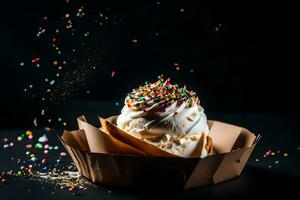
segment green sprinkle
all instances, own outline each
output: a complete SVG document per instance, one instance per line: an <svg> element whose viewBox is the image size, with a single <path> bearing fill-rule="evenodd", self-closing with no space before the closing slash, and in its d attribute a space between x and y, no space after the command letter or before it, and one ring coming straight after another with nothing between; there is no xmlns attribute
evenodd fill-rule
<svg viewBox="0 0 300 200"><path fill-rule="evenodd" d="M35 148L40 148L38 149L43 148L43 145L40 143L36 143Z"/></svg>

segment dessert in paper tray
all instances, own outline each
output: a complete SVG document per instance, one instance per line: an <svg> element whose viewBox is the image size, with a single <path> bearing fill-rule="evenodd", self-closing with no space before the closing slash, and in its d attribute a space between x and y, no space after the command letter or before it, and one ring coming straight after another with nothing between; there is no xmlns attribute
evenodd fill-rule
<svg viewBox="0 0 300 200"><path fill-rule="evenodd" d="M94 183L115 186L149 186L154 184L157 188L161 185L175 188L191 188L224 181L234 177L239 176L260 137L241 127L207 119L199 100L195 92L171 84L169 79L165 81L161 79L154 83L148 83L135 89L126 97L124 106L120 115L107 118L99 118L102 127L97 128L87 122L84 116L77 118L79 129L71 132L65 131L60 138L80 173Z"/></svg>

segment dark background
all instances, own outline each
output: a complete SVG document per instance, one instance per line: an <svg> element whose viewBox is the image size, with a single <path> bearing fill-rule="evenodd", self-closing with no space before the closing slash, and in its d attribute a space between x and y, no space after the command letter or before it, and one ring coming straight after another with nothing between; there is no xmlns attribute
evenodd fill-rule
<svg viewBox="0 0 300 200"><path fill-rule="evenodd" d="M87 199L103 198L108 199L126 198L124 199L158 198L191 199L195 197L216 198L236 197L241 199L262 197L297 195L299 182L299 141L298 120L299 102L298 93L299 66L297 44L298 19L292 5L287 1L177 1L159 1L72 0L68 3L63 0L38 1L34 0L21 1L1 1L0 21L0 126L1 132L0 171L18 168L17 158L26 157L24 145L17 143L13 149L2 149L4 136L15 142L18 135L28 129L33 130L36 138L45 132L44 126L57 127L54 132L47 132L50 143L58 143L56 135L63 133L61 128L74 129L77 115L85 114L92 124L97 124L97 115L105 116L119 113L123 105L122 102L127 93L145 81L155 81L160 74L171 78L172 82L196 91L209 118L239 125L263 136L250 158L241 176L221 184L184 191L173 191L162 195L151 191L142 192L134 190L94 186L85 191L78 191L80 198ZM1 199L41 199L73 199L78 197L65 191L25 179L8 178L9 183L0 185ZM43 80L47 77L51 80L55 71L52 64L53 60L65 60L69 63L63 67L60 78L56 79L53 92L47 96L45 102L40 101L49 85ZM72 37L64 28L66 22L64 15L69 12L73 17L78 8L83 5L87 16L81 20L71 17L76 29ZM63 54L59 56L51 50L51 38L55 36ZM99 18L99 12L110 17L102 28L95 25L94 20ZM67 127L62 127L60 123L47 123L48 118L55 119L59 117L68 122ZM30 61L36 57L41 57L41 66L38 70ZM269 150L282 152L275 156L262 157ZM45 28L47 32L40 38L36 37L39 27ZM55 163L57 156L50 154L48 160ZM62 166L71 162L67 155L63 160ZM35 116L38 120L38 127L32 127ZM23 92L30 84L34 85L33 89ZM47 108L46 115L41 117L41 110ZM57 28L62 31L56 35L52 32ZM72 48L76 48L76 54L69 53ZM176 70L175 62L179 64L180 70ZM111 77L112 70L116 72L115 77ZM90 37L82 37L88 31ZM91 70L94 65L98 70ZM60 97L61 92L67 95ZM42 20L47 15L47 21ZM19 66L23 61L25 66ZM46 156L41 153L38 157ZM289 153L285 158L284 153Z"/></svg>
<svg viewBox="0 0 300 200"><path fill-rule="evenodd" d="M298 78L296 59L295 43L297 24L293 23L294 14L291 10L292 5L285 1L276 2L269 1L160 1L159 6L157 1L89 1L74 0L69 2L74 7L84 4L87 12L91 18L100 11L108 12L110 16L116 16L118 23L114 25L108 25L100 31L90 22L81 23L80 26L89 31L92 39L86 42L86 46L78 48L77 61L76 66L81 65L90 57L94 58L94 63L98 70L91 73L83 80L84 86L79 89L61 102L48 101L52 110L61 111L62 115L67 115L65 107L69 111L74 107L74 103L111 102L113 112L119 112L122 106L122 100L131 89L146 81L155 81L158 75L162 74L166 77L171 77L173 83L186 84L189 89L195 90L200 98L208 116L212 113L270 113L276 115L283 113L292 113L298 110L297 86ZM61 23L61 19L70 8L66 8L66 1L15 1L2 1L0 43L0 89L1 93L0 108L1 127L17 127L32 126L32 119L40 112L41 106L40 100L35 97L44 89L35 86L41 84L41 77L50 72L50 68L45 67L37 73L31 65L31 59L38 55L44 58L54 58L53 53L45 51L45 42L41 42L35 35L41 23L41 17L47 16L50 29ZM27 85L33 83L36 89L34 99L22 91ZM67 48L74 42L62 34L59 38L62 42L61 46ZM112 70L116 70L116 76L112 79L111 74ZM178 63L180 67L179 72L175 68L174 63ZM116 101L120 102L120 107L115 106ZM94 108L96 112L101 113L101 109ZM20 62L25 62L24 66L20 68ZM81 85L79 80L73 87ZM79 110L75 115L85 111ZM138 43L132 43L135 38ZM85 93L88 88L90 94ZM218 32L214 29L219 26ZM184 7L184 12L179 11ZM73 70L71 65L68 70Z"/></svg>

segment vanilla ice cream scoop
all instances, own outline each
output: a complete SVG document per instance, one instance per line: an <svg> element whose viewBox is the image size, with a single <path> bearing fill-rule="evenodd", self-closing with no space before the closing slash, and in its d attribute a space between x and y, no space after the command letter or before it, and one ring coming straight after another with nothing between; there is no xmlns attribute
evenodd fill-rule
<svg viewBox="0 0 300 200"><path fill-rule="evenodd" d="M207 156L208 152L206 148L207 139L207 135L209 131L207 120L204 110L200 105L200 101L195 92L186 90L186 87L181 88L176 85L170 84L170 79L163 81L162 79L154 83L146 83L145 85L133 90L125 99L125 104L117 120L117 126L133 136L155 145L163 150L176 155L184 157L188 157L194 154L200 140L203 139L202 150L200 154L202 158Z"/></svg>

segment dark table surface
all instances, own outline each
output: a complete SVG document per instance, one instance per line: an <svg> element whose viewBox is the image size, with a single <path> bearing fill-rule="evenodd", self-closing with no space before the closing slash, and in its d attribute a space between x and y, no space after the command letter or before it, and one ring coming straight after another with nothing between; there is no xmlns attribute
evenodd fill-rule
<svg viewBox="0 0 300 200"><path fill-rule="evenodd" d="M65 189L55 188L50 184L31 180L24 177L6 177L7 183L0 183L0 200L13 199L75 199L79 198L84 199L139 199L143 198L152 199L160 197L165 198L185 199L190 198L196 198L251 197L263 196L270 197L283 196L297 194L297 186L299 186L300 176L299 168L300 158L300 149L298 124L294 115L284 114L265 114L250 113L246 114L208 114L209 118L239 125L250 129L252 132L261 134L263 137L255 149L240 177L215 185L181 191L158 189L149 188L142 190L91 185L87 190L77 190L75 194ZM23 161L23 165L38 163L41 161L28 161L25 146L26 141L17 141L16 137L26 132L26 128L16 130L0 130L0 145L0 172L6 172L10 170L18 170ZM46 155L40 150L32 149L38 158L47 158L49 164L56 163L59 153L64 150L57 138L57 134L61 134L62 130L47 131L39 129L32 129L34 137L31 143L35 144L38 137L45 133L48 137L50 146L59 145L58 150L52 150ZM97 121L97 115L96 110L85 108L86 114L91 123L96 125ZM13 142L14 146L10 148L4 148L3 145L7 143L2 140L6 137ZM68 156L63 156L59 165L69 165L71 161ZM275 153L274 155L270 154L264 158L263 155L269 150ZM71 113L75 116L81 113ZM42 167L37 165L36 168ZM110 114L104 112L105 115Z"/></svg>

